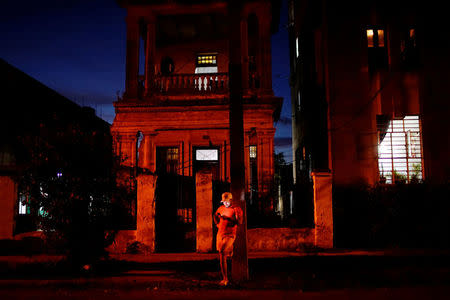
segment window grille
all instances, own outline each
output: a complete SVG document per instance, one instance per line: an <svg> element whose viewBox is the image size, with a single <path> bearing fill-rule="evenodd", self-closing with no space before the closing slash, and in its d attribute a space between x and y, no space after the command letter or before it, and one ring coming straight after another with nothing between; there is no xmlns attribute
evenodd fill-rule
<svg viewBox="0 0 450 300"><path fill-rule="evenodd" d="M385 125L378 123L378 160L380 180L386 183L422 181L422 174L423 170L422 161L421 137L419 116L406 116L402 119L389 120Z"/></svg>

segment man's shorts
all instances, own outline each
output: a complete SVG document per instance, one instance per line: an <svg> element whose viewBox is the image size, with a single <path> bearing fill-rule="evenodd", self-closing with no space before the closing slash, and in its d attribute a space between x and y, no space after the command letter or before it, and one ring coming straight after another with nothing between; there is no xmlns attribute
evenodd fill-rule
<svg viewBox="0 0 450 300"><path fill-rule="evenodd" d="M225 235L219 236L218 234L216 242L216 247L218 251L218 252L231 257L233 254L233 247L235 239L235 235Z"/></svg>

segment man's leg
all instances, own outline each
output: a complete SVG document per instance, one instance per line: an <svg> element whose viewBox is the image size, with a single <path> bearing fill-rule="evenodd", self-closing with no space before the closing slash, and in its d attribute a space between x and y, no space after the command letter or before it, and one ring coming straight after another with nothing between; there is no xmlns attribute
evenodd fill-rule
<svg viewBox="0 0 450 300"><path fill-rule="evenodd" d="M219 256L221 272L223 280L220 282L226 284L228 283L228 276L227 261L227 257L224 253L220 253Z"/></svg>

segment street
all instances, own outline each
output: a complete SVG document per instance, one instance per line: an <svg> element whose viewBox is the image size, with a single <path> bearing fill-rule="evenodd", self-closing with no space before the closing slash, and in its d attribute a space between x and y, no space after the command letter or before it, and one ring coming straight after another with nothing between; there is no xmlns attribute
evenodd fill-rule
<svg viewBox="0 0 450 300"><path fill-rule="evenodd" d="M16 263L15 268L8 271L4 269L0 281L0 299L153 299L231 299L310 299L447 299L450 291L450 266L446 253L401 252L397 253L369 252L356 252L340 253L336 252L313 255L290 254L276 256L272 253L253 253L249 259L250 280L239 285L234 285L224 288L219 286L218 262L214 254L158 254L147 256L127 256L106 261L94 267L92 272L76 275L67 273L56 263L42 265L43 258L37 259L41 265L31 265L29 259L21 265Z"/></svg>

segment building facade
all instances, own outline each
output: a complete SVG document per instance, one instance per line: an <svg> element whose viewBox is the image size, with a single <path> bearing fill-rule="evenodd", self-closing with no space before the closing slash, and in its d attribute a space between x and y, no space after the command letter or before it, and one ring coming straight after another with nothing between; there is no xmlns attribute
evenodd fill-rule
<svg viewBox="0 0 450 300"><path fill-rule="evenodd" d="M239 53L233 53L233 49L229 49L229 38L232 33L228 30L227 1L130 1L125 0L118 3L127 10L126 86L124 94L114 104L116 114L111 130L114 142L114 152L121 157L123 166L134 167L155 174L175 174L193 178L198 171L206 168L211 170L214 180L226 182L230 181L229 96L229 54L239 55L242 63L242 78L244 117L244 144L246 179L246 189L252 200L270 192L274 174L273 143L275 130L273 123L279 116L282 100L274 96L271 79L271 34L278 24L279 1L246 1L243 8L241 20L243 51ZM270 202L264 204L270 207Z"/></svg>
<svg viewBox="0 0 450 300"><path fill-rule="evenodd" d="M448 68L450 60L444 53L449 50L448 38L443 37L439 20L444 20L434 8L430 10L427 5L419 5L413 2L399 1L393 3L386 1L350 1L345 4L329 1L289 0L289 23L291 70L291 92L293 123L293 143L294 179L296 183L309 182L313 171L327 170L331 171L333 185L410 183L424 180L436 183L448 182L450 169L449 150L449 126L445 116L449 113L448 94Z"/></svg>
<svg viewBox="0 0 450 300"><path fill-rule="evenodd" d="M27 193L20 189L19 182L30 169L39 170L38 177L49 177L58 178L66 176L81 177L91 176L97 178L107 178L111 172L112 164L112 154L110 128L110 124L95 115L95 111L89 107L82 107L54 91L3 60L0 60L1 85L3 93L1 97L4 112L0 121L0 134L1 138L0 149L0 239L10 239L20 233L36 230L36 211L26 203Z"/></svg>

